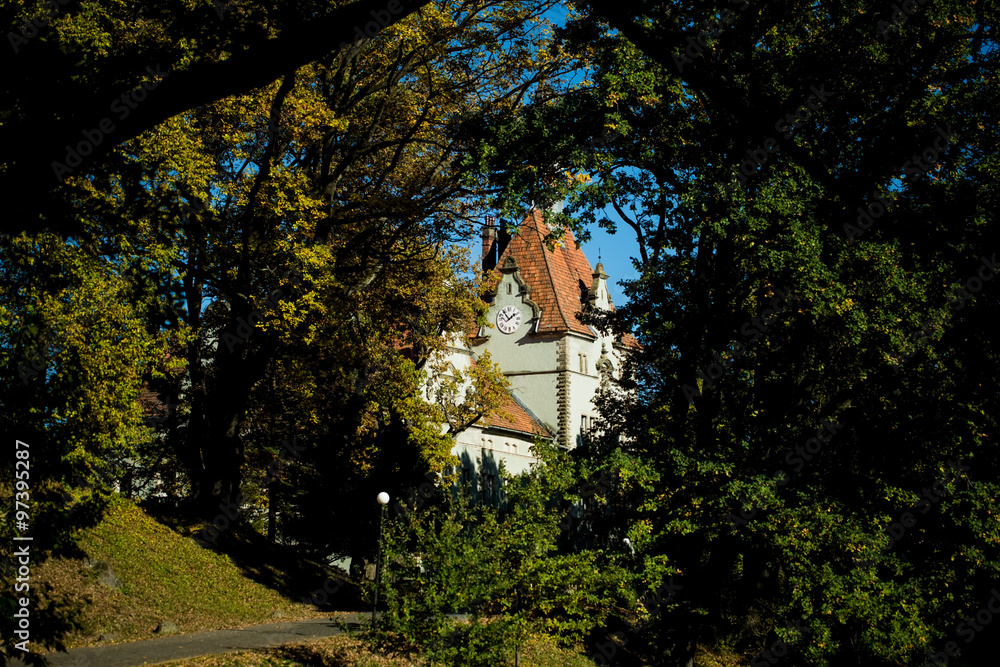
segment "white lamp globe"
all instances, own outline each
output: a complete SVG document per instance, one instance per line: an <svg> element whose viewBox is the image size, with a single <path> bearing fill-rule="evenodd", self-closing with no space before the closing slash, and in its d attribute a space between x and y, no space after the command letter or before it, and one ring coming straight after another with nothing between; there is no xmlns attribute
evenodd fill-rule
<svg viewBox="0 0 1000 667"><path fill-rule="evenodd" d="M389 494L385 492L380 492L377 497L378 503L382 505L387 505L390 499Z"/></svg>

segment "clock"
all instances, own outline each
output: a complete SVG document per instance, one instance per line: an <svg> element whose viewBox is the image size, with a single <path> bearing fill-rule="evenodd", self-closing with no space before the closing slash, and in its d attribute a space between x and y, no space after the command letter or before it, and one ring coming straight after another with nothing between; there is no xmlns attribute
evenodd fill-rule
<svg viewBox="0 0 1000 667"><path fill-rule="evenodd" d="M506 334L514 333L519 327L522 321L521 311L515 306L510 305L503 308L497 313L496 324L499 330Z"/></svg>

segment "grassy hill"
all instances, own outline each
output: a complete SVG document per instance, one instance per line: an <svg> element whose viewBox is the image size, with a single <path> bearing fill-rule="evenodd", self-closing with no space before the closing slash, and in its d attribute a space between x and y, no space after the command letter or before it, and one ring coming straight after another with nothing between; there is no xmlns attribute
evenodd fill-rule
<svg viewBox="0 0 1000 667"><path fill-rule="evenodd" d="M78 628L63 639L67 647L91 645L104 636L103 643L154 637L154 630L161 621L175 622L181 632L227 628L274 621L273 615L281 615L283 620L321 615L318 608L296 601L291 585L284 596L273 588L282 589L279 575L252 562L243 567L231 557L201 545L191 537L201 525L164 526L128 500L116 499L100 525L80 532L79 545L87 558L52 558L35 568L35 580L42 597L41 605L58 604ZM320 583L325 575L316 565L311 579ZM247 544L244 551L261 553L260 545ZM229 547L242 538L235 535L229 537Z"/></svg>
<svg viewBox="0 0 1000 667"><path fill-rule="evenodd" d="M326 575L320 566L271 546L253 533L233 531L218 543L234 556L215 551L194 540L202 524L182 515L158 513L155 518L127 499L116 498L99 526L81 531L78 539L84 558L53 557L35 568L35 582L41 592L41 606L58 605L64 617L72 618L77 629L62 639L67 648L153 638L155 628L164 620L175 623L182 632L229 628L274 621L275 611L285 620L323 615L321 609L297 601L294 592L315 589ZM410 667L418 664L404 657L389 658L371 653L354 637L340 636L297 645L176 661L168 664L189 667L241 665L322 665L332 667ZM585 667L594 663L581 656L538 642L528 650L533 659L525 662L540 667ZM346 585L347 596L340 601L356 608L361 606Z"/></svg>
<svg viewBox="0 0 1000 667"><path fill-rule="evenodd" d="M80 558L53 557L34 568L33 581L40 596L40 609L56 604L61 618L70 620L75 629L62 638L66 648L153 638L161 621L173 622L184 633L273 622L278 614L283 621L330 615L312 605L299 602L305 592L318 588L329 573L317 563L304 560L292 550L272 546L253 531L229 530L218 542L219 552L194 539L203 527L198 521L178 513L156 512L156 518L130 501L116 497L100 525L79 532ZM424 663L412 656L389 657L373 654L354 636L338 636L300 644L171 662L169 667L226 667L242 665L261 667L307 665L314 667L415 667ZM533 641L526 647L522 663L526 667L593 667L584 646L575 651L560 649L544 641ZM695 663L702 667L735 667L745 663L727 651L715 652L702 649ZM345 584L340 597L332 601L335 609L364 609L353 585Z"/></svg>

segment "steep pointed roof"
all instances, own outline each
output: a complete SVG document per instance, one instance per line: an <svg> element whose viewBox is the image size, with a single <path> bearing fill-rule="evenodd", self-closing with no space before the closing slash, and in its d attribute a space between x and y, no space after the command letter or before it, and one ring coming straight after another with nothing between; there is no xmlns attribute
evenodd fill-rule
<svg viewBox="0 0 1000 667"><path fill-rule="evenodd" d="M596 339L595 334L576 317L585 304L584 295L593 282L593 270L582 250L578 247L571 231L567 230L562 240L550 252L544 240L551 230L545 225L541 211L533 209L529 213L498 259L497 266L502 266L508 256L513 256L517 262L521 276L531 289L530 297L541 309L541 319L537 331L541 333L559 333L571 331Z"/></svg>

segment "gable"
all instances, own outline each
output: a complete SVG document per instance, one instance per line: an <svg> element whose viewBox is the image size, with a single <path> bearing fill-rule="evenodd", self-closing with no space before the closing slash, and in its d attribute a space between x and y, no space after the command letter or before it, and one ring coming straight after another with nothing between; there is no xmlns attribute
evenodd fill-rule
<svg viewBox="0 0 1000 667"><path fill-rule="evenodd" d="M563 239L550 251L543 240L551 231L543 221L541 211L532 210L528 214L499 257L498 264L502 267L507 257L514 257L523 280L531 289L531 298L542 311L537 333L560 333L572 331L596 340L594 332L577 318L586 302L584 298L587 288L593 281L593 270L582 250L578 248L572 233L567 230Z"/></svg>

